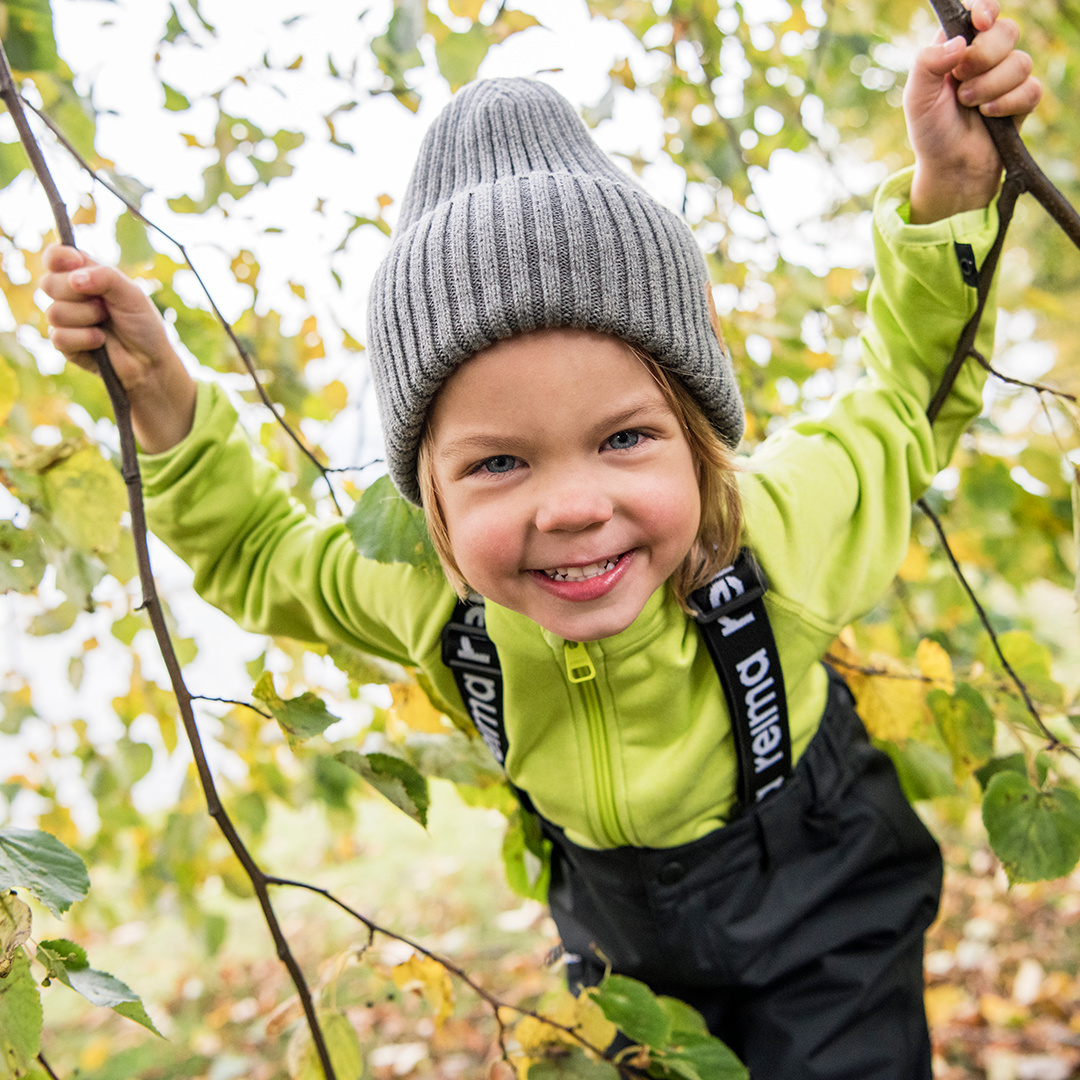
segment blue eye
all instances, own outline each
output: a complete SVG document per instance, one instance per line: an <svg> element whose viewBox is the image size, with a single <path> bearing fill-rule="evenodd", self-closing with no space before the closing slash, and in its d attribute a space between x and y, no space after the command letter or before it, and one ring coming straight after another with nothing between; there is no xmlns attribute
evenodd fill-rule
<svg viewBox="0 0 1080 1080"><path fill-rule="evenodd" d="M506 473L511 471L516 467L517 459L510 455L497 455L484 460L480 465L480 470L492 473Z"/></svg>
<svg viewBox="0 0 1080 1080"><path fill-rule="evenodd" d="M617 432L607 440L607 444L614 450L628 449L636 446L640 443L642 436L640 432L631 430Z"/></svg>

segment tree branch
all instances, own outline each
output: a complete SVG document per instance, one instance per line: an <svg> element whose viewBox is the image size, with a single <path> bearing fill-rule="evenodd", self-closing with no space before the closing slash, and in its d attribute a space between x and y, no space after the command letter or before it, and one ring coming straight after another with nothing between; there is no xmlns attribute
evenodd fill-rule
<svg viewBox="0 0 1080 1080"><path fill-rule="evenodd" d="M981 268L976 312L961 333L953 358L927 411L931 423L936 418L964 362L970 354L1017 198L1027 190L1037 199L1080 250L1080 215L1044 173L1029 153L1011 117L989 117L979 114L1005 167L1006 175L999 202L999 230L992 249ZM948 37L962 35L970 44L976 33L969 12L958 0L930 0Z"/></svg>
<svg viewBox="0 0 1080 1080"><path fill-rule="evenodd" d="M221 804L194 717L191 696L185 684L157 592L150 561L142 485L127 395L113 368L106 349L101 346L93 354L113 407L120 440L122 475L126 486L139 576L144 598L142 606L146 609L174 691L208 809L250 879L281 960L287 968L301 1000L314 1043L327 1080L336 1079L308 986L281 928L270 901L265 875L255 862ZM0 96L10 112L37 177L49 199L59 236L66 245L75 246L73 230L65 207L26 118L3 46L0 40Z"/></svg>
<svg viewBox="0 0 1080 1080"><path fill-rule="evenodd" d="M1047 740L1046 750L1063 750L1080 761L1080 755L1073 748L1063 743L1047 726L1040 715L1027 688L1005 656L996 633L984 608L979 601L966 578L950 545L941 522L924 498L920 498L916 504L932 523L954 571L970 601L975 608L980 621L987 632L999 661L1019 692L1037 728Z"/></svg>

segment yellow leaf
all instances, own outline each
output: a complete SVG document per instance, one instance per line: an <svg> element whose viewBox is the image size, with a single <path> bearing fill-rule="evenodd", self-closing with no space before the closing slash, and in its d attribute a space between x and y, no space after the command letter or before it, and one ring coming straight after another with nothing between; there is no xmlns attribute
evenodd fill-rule
<svg viewBox="0 0 1080 1080"><path fill-rule="evenodd" d="M390 687L392 698L390 714L395 721L414 731L434 733L445 733L448 727L442 713L435 709L418 685L407 683L392 683Z"/></svg>
<svg viewBox="0 0 1080 1080"><path fill-rule="evenodd" d="M75 847L79 842L79 832L68 807L55 803L47 813L38 816L37 822L38 826L42 831L48 832L69 847Z"/></svg>
<svg viewBox="0 0 1080 1080"><path fill-rule="evenodd" d="M491 28L496 42L500 43L513 34L535 26L542 25L536 17L524 11L510 9L502 12Z"/></svg>
<svg viewBox="0 0 1080 1080"><path fill-rule="evenodd" d="M300 336L303 348L302 353L302 362L306 364L310 360L325 357L325 350L323 342L317 328L317 321L315 316L308 316L303 323Z"/></svg>
<svg viewBox="0 0 1080 1080"><path fill-rule="evenodd" d="M119 543L121 530L120 518L127 505L126 488L117 469L103 458L96 448L85 445L43 474L43 488L53 524L73 547L86 552L106 553L114 551Z"/></svg>
<svg viewBox="0 0 1080 1080"><path fill-rule="evenodd" d="M252 253L246 250L241 250L231 262L230 267L238 282L255 288L260 268Z"/></svg>
<svg viewBox="0 0 1080 1080"><path fill-rule="evenodd" d="M616 1026L607 1019L599 1005L588 993L575 997L567 990L561 990L555 999L542 1008L538 1017L526 1016L520 1020L514 1029L515 1037L527 1055L543 1059L551 1046L580 1044L564 1028L572 1029L592 1046L603 1049L609 1046L616 1034Z"/></svg>
<svg viewBox="0 0 1080 1080"><path fill-rule="evenodd" d="M12 969L16 952L29 939L31 932L31 913L29 907L13 893L5 895L0 893L0 978L6 978Z"/></svg>
<svg viewBox="0 0 1080 1080"><path fill-rule="evenodd" d="M475 21L479 16L485 0L449 0L449 6L451 11L455 16L468 18Z"/></svg>
<svg viewBox="0 0 1080 1080"><path fill-rule="evenodd" d="M955 680L949 655L941 645L930 639L921 639L916 651L916 658L922 675L933 682L936 687L944 690L951 695L955 692Z"/></svg>
<svg viewBox="0 0 1080 1080"><path fill-rule="evenodd" d="M993 993L980 994L978 1005L979 1013L989 1024L995 1027L1021 1027L1029 1015L1029 1010L1011 1001Z"/></svg>
<svg viewBox="0 0 1080 1080"><path fill-rule="evenodd" d="M810 27L805 13L802 9L801 5L793 5L791 16L784 22L778 28L781 33L792 31L800 33L804 32Z"/></svg>
<svg viewBox="0 0 1080 1080"><path fill-rule="evenodd" d="M967 993L959 987L951 984L943 984L928 987L925 992L925 1004L928 1023L932 1029L951 1023L958 1015L970 1011L971 1003Z"/></svg>
<svg viewBox="0 0 1080 1080"><path fill-rule="evenodd" d="M898 576L902 581L909 582L925 580L926 575L929 565L929 557L925 548L913 540L909 542L908 550L902 563L898 570Z"/></svg>
<svg viewBox="0 0 1080 1080"><path fill-rule="evenodd" d="M434 959L415 953L408 960L396 966L392 972L394 982L402 990L419 989L428 1003L436 1011L435 1026L439 1029L453 1011L454 1004L452 983L446 968Z"/></svg>
<svg viewBox="0 0 1080 1080"><path fill-rule="evenodd" d="M108 1062L114 1051L114 1045L112 1039L105 1037L99 1037L91 1040L85 1047L79 1055L79 1065L81 1071L96 1072Z"/></svg>
<svg viewBox="0 0 1080 1080"><path fill-rule="evenodd" d="M16 399L18 392L18 381L15 372L1 356L0 358L0 425L6 420Z"/></svg>
<svg viewBox="0 0 1080 1080"><path fill-rule="evenodd" d="M363 1061L360 1043L352 1024L342 1012L320 1008L317 1015L333 1068L338 1080L359 1080L363 1073ZM297 1027L290 1039L286 1057L287 1067L291 1080L324 1080L324 1072L306 1022Z"/></svg>
<svg viewBox="0 0 1080 1080"><path fill-rule="evenodd" d="M96 205L91 197L88 204L81 203L76 209L71 218L72 225L93 224L96 220Z"/></svg>
<svg viewBox="0 0 1080 1080"><path fill-rule="evenodd" d="M326 404L332 415L338 413L346 406L348 399L348 390L340 380L333 380L321 389L320 396Z"/></svg>
<svg viewBox="0 0 1080 1080"><path fill-rule="evenodd" d="M857 711L869 733L876 738L898 741L907 737L913 724L922 715L927 685L894 657L883 653L874 653L867 657L860 656L854 646L854 637L848 627L830 647L829 656L845 679L856 700Z"/></svg>

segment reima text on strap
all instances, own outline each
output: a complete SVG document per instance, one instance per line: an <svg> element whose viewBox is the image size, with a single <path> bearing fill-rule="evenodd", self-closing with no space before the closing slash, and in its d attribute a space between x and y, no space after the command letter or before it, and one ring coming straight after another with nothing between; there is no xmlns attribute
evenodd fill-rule
<svg viewBox="0 0 1080 1080"><path fill-rule="evenodd" d="M728 705L739 765L739 802L747 808L780 788L791 773L791 744L786 699L779 655L763 601L766 589L763 574L748 550L742 549L736 561L688 598L717 673ZM497 652L486 632L483 598L460 600L442 633L442 660L452 671L467 712L481 737L501 766L505 764L508 745L503 713L503 682Z"/></svg>

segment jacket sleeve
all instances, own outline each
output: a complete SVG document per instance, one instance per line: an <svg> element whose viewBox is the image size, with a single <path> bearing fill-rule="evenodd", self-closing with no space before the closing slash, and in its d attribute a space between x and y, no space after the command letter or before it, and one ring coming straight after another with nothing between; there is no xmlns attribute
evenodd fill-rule
<svg viewBox="0 0 1080 1080"><path fill-rule="evenodd" d="M874 218L876 272L868 300L868 323L860 339L866 372L852 389L837 396L827 417L797 421L764 442L747 463L740 481L746 516L746 540L757 552L771 580L774 599L825 635L833 634L872 606L888 587L907 551L912 504L947 464L966 425L980 412L984 371L968 359L933 427L925 412L952 357L960 331L976 308L976 288L965 282L959 256L969 245L980 267L994 241L997 225L996 205L923 226L907 223L910 173L900 173L887 181L877 195ZM974 347L988 358L993 346L995 303L992 291Z"/></svg>
<svg viewBox="0 0 1080 1080"><path fill-rule="evenodd" d="M282 475L254 453L222 389L201 383L192 433L169 452L141 457L148 521L155 534L190 564L198 593L249 630L326 643L343 642L401 663L417 663L431 647L453 607L454 596L442 575L401 564L381 564L359 556L342 521L320 522L289 496Z"/></svg>

